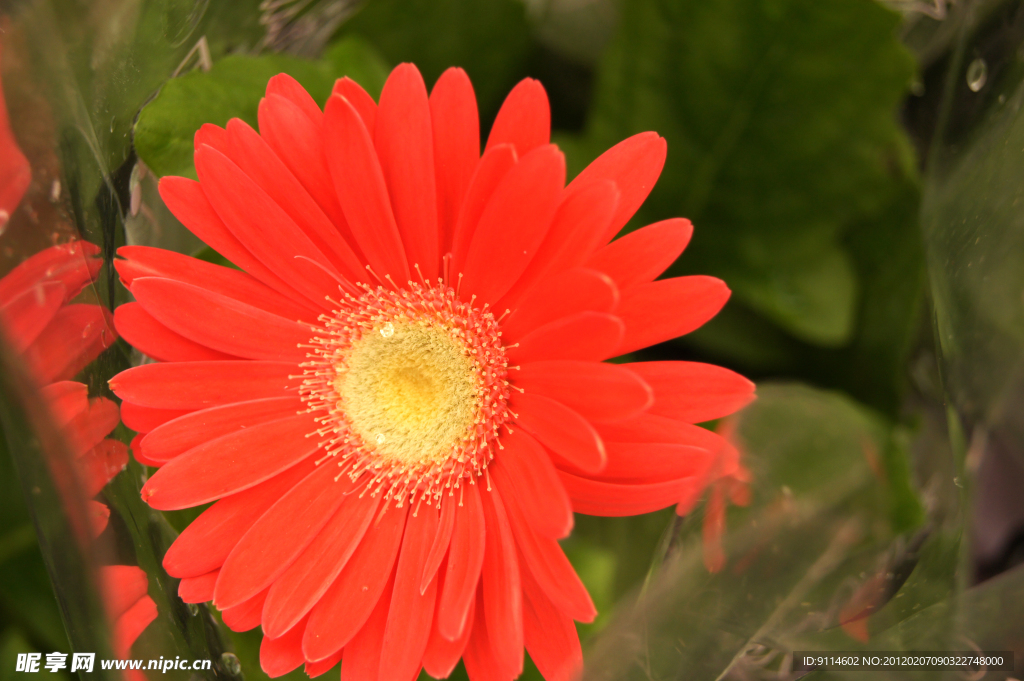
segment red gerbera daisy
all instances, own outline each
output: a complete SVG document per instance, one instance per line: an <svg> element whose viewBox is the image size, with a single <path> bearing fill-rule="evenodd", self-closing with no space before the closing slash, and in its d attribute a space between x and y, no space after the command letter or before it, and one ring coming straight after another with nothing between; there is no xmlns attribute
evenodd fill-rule
<svg viewBox="0 0 1024 681"><path fill-rule="evenodd" d="M564 156L549 141L549 111L544 89L534 80L520 82L502 106L481 156L475 97L463 70L447 70L429 95L414 65L394 69L377 103L349 78L338 81L324 111L287 75L272 78L259 108L259 134L238 119L197 132L195 160L199 181L166 177L159 185L166 204L191 231L244 270L237 271L152 248L123 247L117 271L137 300L116 310L121 335L159 363L129 369L110 381L123 403L124 422L141 433L134 449L143 460L162 466L143 487L143 496L154 509L178 509L216 501L176 540L163 561L187 601L213 601L234 630L263 626L262 666L273 677L302 665L314 677L342 660L342 679L413 679L421 669L444 678L462 657L472 679L510 679L521 673L524 644L546 679L572 678L582 663L574 621L591 621L595 608L558 544L573 526L573 514L634 515L676 504L687 511L712 478L735 472L736 455L719 436L690 424L726 415L752 399L753 384L725 369L694 363L605 364L601 361L687 333L714 316L730 294L721 280L699 276L653 281L682 251L692 232L688 220L661 221L609 244L646 197L662 168L666 143L654 133L637 134L600 157L566 188Z"/></svg>

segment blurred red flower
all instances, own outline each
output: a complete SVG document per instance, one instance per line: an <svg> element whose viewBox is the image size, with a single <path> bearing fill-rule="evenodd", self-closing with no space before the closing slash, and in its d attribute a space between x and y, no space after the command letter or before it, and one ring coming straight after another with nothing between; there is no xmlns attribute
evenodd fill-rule
<svg viewBox="0 0 1024 681"><path fill-rule="evenodd" d="M46 248L23 261L0 280L0 325L10 346L26 364L31 377L42 387L42 396L73 457L83 497L93 497L128 464L128 449L121 441L105 438L120 422L118 405L103 397L89 398L87 385L70 380L116 340L110 313L100 305L71 303L93 281L102 265L99 247L81 240ZM148 577L138 566L113 565L100 568L100 586L113 630L115 654L123 658L143 630L157 617L156 604L148 594ZM32 181L31 165L18 145L9 125L6 103L0 85L0 234L17 208ZM89 499L88 530L94 538L106 528L110 514L107 505ZM128 678L144 679L142 672L125 672Z"/></svg>

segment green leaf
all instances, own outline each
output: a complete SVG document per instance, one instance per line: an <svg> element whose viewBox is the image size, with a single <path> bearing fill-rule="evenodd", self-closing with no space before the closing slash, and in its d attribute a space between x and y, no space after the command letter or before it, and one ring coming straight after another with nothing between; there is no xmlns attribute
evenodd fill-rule
<svg viewBox="0 0 1024 681"><path fill-rule="evenodd" d="M840 347L854 338L861 288L858 255L846 242L850 234L916 198L898 190L914 175L912 156L894 115L914 71L911 57L894 36L900 17L870 0L857 0L836 4L804 0L724 0L720 2L637 0L622 4L621 26L598 71L593 109L583 144L585 161L625 137L649 129L666 137L669 151L664 173L638 218L643 222L680 215L691 217L696 227L693 243L675 271L698 271L726 278L737 300L804 342L825 347ZM895 227L912 234L913 223Z"/></svg>
<svg viewBox="0 0 1024 681"><path fill-rule="evenodd" d="M363 36L391 62L414 62L421 71L429 88L447 67L456 66L464 68L471 77L480 108L485 117L492 114L519 77L523 77L531 43L524 3L511 0L376 0L364 4L361 10L342 26L341 34Z"/></svg>
<svg viewBox="0 0 1024 681"><path fill-rule="evenodd" d="M194 133L206 122L224 126L230 118L238 117L256 128L259 101L263 97L268 79L279 73L289 73L306 88L318 103L325 102L336 79L347 75L361 84L372 94L378 95L386 74L386 68L370 48L358 40L344 40L330 47L322 60L314 61L278 54L255 57L233 55L216 62L209 72L193 71L167 82L157 97L142 110L134 130L135 146L140 157L157 176L176 175L196 177L192 161Z"/></svg>

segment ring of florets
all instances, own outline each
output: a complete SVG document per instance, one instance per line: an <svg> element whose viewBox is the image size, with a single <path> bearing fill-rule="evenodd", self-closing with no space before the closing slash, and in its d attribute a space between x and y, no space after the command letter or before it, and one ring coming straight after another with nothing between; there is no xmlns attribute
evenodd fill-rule
<svg viewBox="0 0 1024 681"><path fill-rule="evenodd" d="M300 396L320 427L313 435L325 438L320 444L326 453L318 463L336 459L342 474L354 480L366 475L365 491L395 501L396 505L418 500L436 506L445 490L454 495L461 485L483 475L500 446L500 429L510 421L508 367L498 321L486 305L479 307L458 298L456 291L440 280L435 284L410 282L405 289L361 286L361 295L346 294L331 315L322 315L308 346L307 359L304 363Z"/></svg>

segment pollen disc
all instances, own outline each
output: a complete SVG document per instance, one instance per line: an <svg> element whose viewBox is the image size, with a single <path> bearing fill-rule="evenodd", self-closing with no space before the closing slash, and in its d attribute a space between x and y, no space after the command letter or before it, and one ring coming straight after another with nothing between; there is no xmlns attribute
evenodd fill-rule
<svg viewBox="0 0 1024 681"><path fill-rule="evenodd" d="M370 493L382 492L400 504L418 495L423 499L439 500L442 490L458 488L462 479L481 475L494 455L500 428L509 420L507 365L498 322L489 311L458 299L454 290L440 282L436 285L410 284L407 290L364 287L363 296L346 296L332 315L321 316L323 326L311 340L301 393L309 411L316 413L325 450L351 478L371 474Z"/></svg>
<svg viewBox="0 0 1024 681"><path fill-rule="evenodd" d="M390 325L391 333L382 334L386 329L374 329L355 342L339 364L334 387L340 398L339 406L347 415L352 430L362 438L364 444L374 449L382 461L412 465L430 462L441 464L472 428L479 408L480 392L474 365L463 342L440 325L424 323L397 322Z"/></svg>

